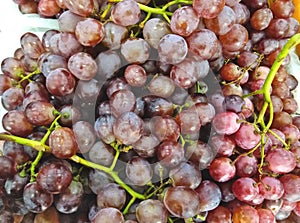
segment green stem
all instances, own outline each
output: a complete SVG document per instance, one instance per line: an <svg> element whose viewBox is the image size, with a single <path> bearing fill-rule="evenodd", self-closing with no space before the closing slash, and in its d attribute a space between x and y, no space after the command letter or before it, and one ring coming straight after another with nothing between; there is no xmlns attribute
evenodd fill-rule
<svg viewBox="0 0 300 223"><path fill-rule="evenodd" d="M16 142L16 143L24 145L29 146L39 151L47 152L51 151L50 150L49 146L45 145L42 143L41 142L28 139L12 135L6 134L0 134L0 140L11 141Z"/></svg>
<svg viewBox="0 0 300 223"><path fill-rule="evenodd" d="M109 169L110 169L112 172L115 167L120 154L120 152L118 148L115 148L116 153L115 154L114 159Z"/></svg>
<svg viewBox="0 0 300 223"><path fill-rule="evenodd" d="M137 197L132 197L131 199L123 211L123 215L127 214L129 210L129 209L134 202L135 202L136 198Z"/></svg>
<svg viewBox="0 0 300 223"><path fill-rule="evenodd" d="M41 144L45 144L51 133L55 128L57 125L58 120L60 119L62 115L60 114L58 114L58 115L51 124L46 133L43 137L40 142ZM57 111L54 111L55 116L57 113Z"/></svg>
<svg viewBox="0 0 300 223"><path fill-rule="evenodd" d="M36 70L30 73L25 76L20 80L18 82L19 84L26 80L30 79L33 75L41 73L39 69L36 69Z"/></svg>
<svg viewBox="0 0 300 223"><path fill-rule="evenodd" d="M179 3L188 4L192 4L192 1L188 0L173 0L168 3L161 8L155 8L139 3L138 4L141 10L142 10L149 13L156 14L171 16L174 13L167 11L166 10L171 6ZM117 3L123 1L121 0L108 0L108 3Z"/></svg>
<svg viewBox="0 0 300 223"><path fill-rule="evenodd" d="M284 46L273 63L267 78L266 79L262 88L264 99L264 101L263 108L259 114L258 121L258 122L262 124L264 128L264 131L267 131L270 127L273 121L273 107L271 99L271 95L270 92L273 80L282 63L289 53L294 47L300 43L300 33L298 33L291 37L288 41ZM270 108L270 116L267 125L264 124L264 120L263 120L268 107Z"/></svg>
<svg viewBox="0 0 300 223"><path fill-rule="evenodd" d="M91 162L84 159L76 155L75 155L70 158L70 159L77 163L79 163L86 166L102 171L110 175L114 180L114 181L127 191L132 197L134 197L138 199L145 200L146 197L142 194L136 192L123 181L122 181L118 175L118 173L114 171L107 167Z"/></svg>
<svg viewBox="0 0 300 223"><path fill-rule="evenodd" d="M36 178L36 176L35 169L42 157L44 152L42 151L38 151L38 153L35 159L31 164L30 171L31 179L30 177L30 182L34 182Z"/></svg>

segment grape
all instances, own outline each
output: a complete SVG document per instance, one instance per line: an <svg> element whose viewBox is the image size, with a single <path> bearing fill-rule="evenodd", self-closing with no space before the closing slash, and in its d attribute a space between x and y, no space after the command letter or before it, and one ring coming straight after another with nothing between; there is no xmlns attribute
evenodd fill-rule
<svg viewBox="0 0 300 223"><path fill-rule="evenodd" d="M202 170L206 169L208 167L215 157L215 154L212 148L207 144L203 142L198 140L198 141L187 146L186 151L185 157L187 158L193 163L198 166L199 169Z"/></svg>
<svg viewBox="0 0 300 223"><path fill-rule="evenodd" d="M174 82L171 78L161 75L156 75L158 76L154 76L149 83L148 88L151 94L155 95L160 97L167 98L171 96L175 90L175 86L176 87Z"/></svg>
<svg viewBox="0 0 300 223"><path fill-rule="evenodd" d="M140 157L133 157L126 165L126 175L130 182L131 183L134 185L140 186L144 186L145 185L151 181L153 175L153 171L151 167L149 162L145 159Z"/></svg>
<svg viewBox="0 0 300 223"><path fill-rule="evenodd" d="M210 144L214 151L220 156L225 156L229 157L232 155L235 148L236 143L235 142L233 139L225 135L213 135L210 140Z"/></svg>
<svg viewBox="0 0 300 223"><path fill-rule="evenodd" d="M136 64L132 64L132 65L127 66L124 72L124 77L129 85L136 87L143 87L147 80L147 75L145 69L141 66Z"/></svg>
<svg viewBox="0 0 300 223"><path fill-rule="evenodd" d="M88 175L88 183L89 187L92 191L93 193L98 194L102 189L104 187L110 183L112 183L112 178L111 180L110 176L103 172L98 170L92 169L90 169Z"/></svg>
<svg viewBox="0 0 300 223"><path fill-rule="evenodd" d="M291 17L291 16L295 9L295 7L292 1L280 0L273 3L272 3L270 7L273 13L276 17L282 18L286 18Z"/></svg>
<svg viewBox="0 0 300 223"><path fill-rule="evenodd" d="M67 8L72 12L79 15L84 17L88 16L93 12L94 6L94 1L92 0L84 1L86 0L81 0L77 1L73 0L64 0L64 4L66 8Z"/></svg>
<svg viewBox="0 0 300 223"><path fill-rule="evenodd" d="M136 209L136 216L139 223L159 222L163 223L167 223L168 216L168 212L166 208L162 202L158 200L148 199L147 199L138 204L138 205Z"/></svg>
<svg viewBox="0 0 300 223"><path fill-rule="evenodd" d="M244 24L249 21L250 17L250 11L247 7L247 6L242 3L239 3L235 4L232 8L235 14L236 19L236 23L243 24Z"/></svg>
<svg viewBox="0 0 300 223"><path fill-rule="evenodd" d="M1 71L2 71L4 75L6 75L15 80L17 80L21 79L21 76L19 76L25 72L21 60L18 60L12 57L9 57L2 60L1 65Z"/></svg>
<svg viewBox="0 0 300 223"><path fill-rule="evenodd" d="M98 164L106 166L109 166L112 162L114 157L114 153L113 148L106 144L105 145L102 141L98 141L89 149L88 154L88 155L91 161Z"/></svg>
<svg viewBox="0 0 300 223"><path fill-rule="evenodd" d="M286 140L288 140L291 144L292 142L292 144L297 142L300 138L300 130L294 125L292 124L288 124L279 129L284 133Z"/></svg>
<svg viewBox="0 0 300 223"><path fill-rule="evenodd" d="M26 152L24 146L20 144L18 144L14 142L8 141L4 141L2 151L4 156L8 157L15 161L16 163L20 165L24 164L29 161L32 157Z"/></svg>
<svg viewBox="0 0 300 223"><path fill-rule="evenodd" d="M64 159L72 157L77 151L78 147L78 145L76 141L76 137L73 130L67 127L59 127L52 131L49 137L49 146L51 150L51 153L58 158Z"/></svg>
<svg viewBox="0 0 300 223"><path fill-rule="evenodd" d="M58 68L63 68L67 69L67 63L66 58L65 58L62 56L54 54L48 52L41 55L38 60L38 64L39 68L45 77L47 77L50 72Z"/></svg>
<svg viewBox="0 0 300 223"><path fill-rule="evenodd" d="M121 115L126 112L133 112L135 108L136 102L136 98L132 91L128 90L118 90L112 94L109 100L109 104L110 106L111 112L115 117L119 117Z"/></svg>
<svg viewBox="0 0 300 223"><path fill-rule="evenodd" d="M82 51L83 46L80 44L76 38L75 34L66 32L60 32L55 34L53 34L48 41L47 45L49 45L49 49L52 53L68 58L74 54Z"/></svg>
<svg viewBox="0 0 300 223"><path fill-rule="evenodd" d="M67 11L62 12L60 16L58 18L58 22L59 30L63 32L69 32L74 33L75 31L76 26L79 21L83 20L83 17L74 13L69 10L65 10Z"/></svg>
<svg viewBox="0 0 300 223"><path fill-rule="evenodd" d="M13 177L17 172L17 163L9 157L5 156L0 156L0 165L2 170L0 174L0 177L5 179L6 178Z"/></svg>
<svg viewBox="0 0 300 223"><path fill-rule="evenodd" d="M143 36L146 41L154 48L156 49L158 48L160 39L164 36L171 33L171 29L168 23L163 20L159 18L150 18L145 24L143 30Z"/></svg>
<svg viewBox="0 0 300 223"><path fill-rule="evenodd" d="M95 77L95 76L97 73L97 65L95 61L91 56L90 54L84 52L80 52L75 54L74 54L69 58L68 63L68 68L72 74L76 77L81 80L86 80L84 81L90 80Z"/></svg>
<svg viewBox="0 0 300 223"><path fill-rule="evenodd" d="M122 187L117 184L113 183L109 183L100 190L97 194L97 205L99 208L100 209L111 207L121 210L124 205L125 205L126 199L126 192Z"/></svg>
<svg viewBox="0 0 300 223"><path fill-rule="evenodd" d="M157 148L157 156L160 162L163 166L172 167L174 167L181 163L184 159L184 151L182 145L177 142L171 141L165 140L167 141L163 141Z"/></svg>
<svg viewBox="0 0 300 223"><path fill-rule="evenodd" d="M236 169L234 165L232 165L232 161L227 157L218 157L220 158L215 158L210 164L209 168L209 172L211 176L215 181L220 182L224 182L228 181L234 177L236 173Z"/></svg>
<svg viewBox="0 0 300 223"><path fill-rule="evenodd" d="M46 191L51 194L56 194L60 193L66 189L71 184L72 180L72 174L70 170L67 166L62 163L56 162L52 163L48 163L41 167L37 175L36 181L38 185L41 189Z"/></svg>
<svg viewBox="0 0 300 223"><path fill-rule="evenodd" d="M200 212L199 210L200 206L200 201L198 196L196 192L192 189L180 186L178 187L171 187L166 190L163 201L165 206L171 214L177 217L184 218L190 218L194 216Z"/></svg>
<svg viewBox="0 0 300 223"><path fill-rule="evenodd" d="M31 124L39 126L45 126L50 124L54 121L55 117L54 113L55 109L55 108L51 103L47 102L39 101L35 101L37 102L32 102L26 106L25 111L25 115L27 119Z"/></svg>
<svg viewBox="0 0 300 223"><path fill-rule="evenodd" d="M228 209L228 208L222 206L218 206L218 207L211 211L209 211L206 219L207 223L231 223L231 218L232 214L231 213Z"/></svg>
<svg viewBox="0 0 300 223"><path fill-rule="evenodd" d="M275 173L288 173L292 171L296 166L296 158L293 153L283 148L277 148L270 151L269 151L266 157L266 159L268 162L269 163L268 168Z"/></svg>
<svg viewBox="0 0 300 223"><path fill-rule="evenodd" d="M188 46L186 40L182 37L178 35L174 34L167 34L161 38L158 44L158 52L159 60L164 63L171 64L177 64L181 62L186 58L188 51Z"/></svg>
<svg viewBox="0 0 300 223"><path fill-rule="evenodd" d="M8 111L14 110L21 106L23 102L24 96L24 91L22 88L16 87L11 87L4 91L1 98L2 106Z"/></svg>
<svg viewBox="0 0 300 223"><path fill-rule="evenodd" d="M179 86L185 89L192 87L197 81L198 80L204 78L208 75L209 69L209 65L207 61L205 60L199 60L190 58L186 58L181 62L180 63L173 66L170 72L170 78Z"/></svg>
<svg viewBox="0 0 300 223"><path fill-rule="evenodd" d="M198 25L199 21L199 19L197 15L195 10L190 6L183 6L175 11L172 16L171 19L170 26L173 33L178 34L181 36L188 36L193 33L196 29Z"/></svg>
<svg viewBox="0 0 300 223"><path fill-rule="evenodd" d="M257 210L259 217L259 222L274 223L276 222L274 214L269 209L263 208L257 208Z"/></svg>
<svg viewBox="0 0 300 223"><path fill-rule="evenodd" d="M86 121L78 121L73 124L72 129L73 130L76 142L78 148L81 153L85 153L89 151L94 144L96 139L96 135L95 135L93 126L88 122Z"/></svg>
<svg viewBox="0 0 300 223"><path fill-rule="evenodd" d="M182 134L191 134L195 133L197 134L200 129L201 125L201 122L197 112L192 109L187 109L182 111L176 116L176 120L180 127L180 130Z"/></svg>
<svg viewBox="0 0 300 223"><path fill-rule="evenodd" d="M147 61L150 55L150 46L147 42L147 41L141 38L132 38L125 40L121 45L121 53L128 63L143 63ZM134 1L132 0L127 0L130 1Z"/></svg>
<svg viewBox="0 0 300 223"><path fill-rule="evenodd" d="M25 112L14 110L8 112L3 116L2 120L2 124L4 129L12 134L17 136L21 136L25 137L32 133L33 131L33 126L27 119L24 113Z"/></svg>
<svg viewBox="0 0 300 223"><path fill-rule="evenodd" d="M109 144L115 141L116 138L113 131L113 126L116 121L115 117L113 115L109 114L103 114L105 115L100 115L96 120L94 124L94 127L96 135L104 142L107 144Z"/></svg>
<svg viewBox="0 0 300 223"><path fill-rule="evenodd" d="M175 186L184 186L193 189L197 188L200 184L202 180L202 173L192 164L187 162L183 162L176 166L177 167L171 169L169 173L169 177L172 181L172 185Z"/></svg>
<svg viewBox="0 0 300 223"><path fill-rule="evenodd" d="M266 29L269 25L273 18L273 14L271 10L272 9L266 8L262 8L257 10L252 14L250 21L251 27L255 29L256 30L262 30Z"/></svg>
<svg viewBox="0 0 300 223"><path fill-rule="evenodd" d="M221 191L217 184L216 185L213 181L205 180L201 182L201 184L195 190L197 193L200 199L200 211L203 212L212 210L216 208L220 204L221 200Z"/></svg>
<svg viewBox="0 0 300 223"><path fill-rule="evenodd" d="M177 141L180 135L180 128L179 126L173 117L169 116L156 116L151 119L150 124L151 131L157 138L160 141L168 140L173 141Z"/></svg>
<svg viewBox="0 0 300 223"><path fill-rule="evenodd" d="M31 182L33 183L28 183L25 187L23 193L23 198L25 207L29 210L34 213L39 213L43 212L51 206L53 202L53 195L47 192L40 188L37 182Z"/></svg>
<svg viewBox="0 0 300 223"><path fill-rule="evenodd" d="M104 208L99 210L91 221L91 223L125 223L124 218L122 214L118 209L110 207L106 208Z"/></svg>
<svg viewBox="0 0 300 223"><path fill-rule="evenodd" d="M258 162L256 157L254 156L239 156L236 161L235 164L236 170L236 174L241 177L250 177L254 176L257 172L258 167L257 169Z"/></svg>
<svg viewBox="0 0 300 223"><path fill-rule="evenodd" d="M225 4L225 0L215 0L207 2L208 1L199 0L195 0L197 1L193 1L193 7L194 9L197 13L199 17L202 17L207 19L216 17L222 10L224 8Z"/></svg>
<svg viewBox="0 0 300 223"><path fill-rule="evenodd" d="M226 33L222 35L219 36L219 39L224 49L231 52L236 51L240 51L246 44L248 40L248 33L247 29L243 26L239 24L234 24L230 30Z"/></svg>
<svg viewBox="0 0 300 223"><path fill-rule="evenodd" d="M245 150L249 150L253 148L260 142L261 138L262 137L258 134L257 134L253 125L247 123L243 123L240 127L236 133L234 133L234 137L236 144L240 147Z"/></svg>
<svg viewBox="0 0 300 223"><path fill-rule="evenodd" d="M152 157L156 155L156 146L158 146L159 142L159 141L153 134L149 134L149 135L144 133L138 141L133 144L133 148L136 153L141 157L146 158Z"/></svg>
<svg viewBox="0 0 300 223"><path fill-rule="evenodd" d="M229 112L224 112L216 114L212 122L214 128L217 133L221 135L223 134L230 135L238 131L241 125L238 121L239 120L239 116L236 113L228 111Z"/></svg>
<svg viewBox="0 0 300 223"><path fill-rule="evenodd" d="M81 183L73 180L67 188L61 193L56 197L55 196L54 204L57 210L61 212L62 213L68 214L76 212L80 204L83 197L83 187Z"/></svg>
<svg viewBox="0 0 300 223"><path fill-rule="evenodd" d="M227 6L224 6L224 7L220 13L216 17L208 19L204 19L205 26L210 30L214 32L214 33L218 35L222 35L228 32L236 21L236 15L233 9Z"/></svg>
<svg viewBox="0 0 300 223"><path fill-rule="evenodd" d="M139 7L136 1L132 0L127 0L120 2L115 5L114 6L111 13L112 21L117 24L123 26L128 26L133 25L139 21L141 14L140 8Z"/></svg>
<svg viewBox="0 0 300 223"><path fill-rule="evenodd" d="M239 223L243 222L254 223L259 223L259 216L258 211L253 207L248 205L244 205L239 207L233 212L232 219L233 223Z"/></svg>
<svg viewBox="0 0 300 223"><path fill-rule="evenodd" d="M189 50L202 60L207 60L213 57L216 52L217 52L218 48L218 40L214 32L213 32L208 29L200 29L200 30L193 32L186 40L189 47ZM194 1L194 4L196 4L197 1Z"/></svg>
<svg viewBox="0 0 300 223"><path fill-rule="evenodd" d="M97 76L101 78L101 79L105 79L105 80L114 76L116 72L120 69L121 65L121 59L119 55L116 51L110 50L102 52L95 58L95 60L96 62L98 67Z"/></svg>
<svg viewBox="0 0 300 223"><path fill-rule="evenodd" d="M288 173L279 178L280 182L283 184L284 192L283 196L282 198L287 200L291 202L296 202L300 200L299 191L300 177L294 174Z"/></svg>
<svg viewBox="0 0 300 223"><path fill-rule="evenodd" d="M128 34L128 30L124 27L113 22L108 22L104 24L104 32L105 34L103 39L101 43L110 49L117 49L121 46L121 42L126 38Z"/></svg>
<svg viewBox="0 0 300 223"><path fill-rule="evenodd" d="M119 116L115 121L113 124L113 132L117 140L123 144L128 145L133 144L139 140L141 138L143 130L143 120L133 112L125 112Z"/></svg>
<svg viewBox="0 0 300 223"><path fill-rule="evenodd" d="M10 77L6 75L2 75L4 74L0 75L0 96L1 94L1 97L4 92L12 87L12 81Z"/></svg>
<svg viewBox="0 0 300 223"><path fill-rule="evenodd" d="M48 0L50 1L44 0L40 0L38 6L38 13L42 16L48 17L52 17L54 16L60 12L61 8L57 5L56 0Z"/></svg>
<svg viewBox="0 0 300 223"><path fill-rule="evenodd" d="M101 42L104 37L104 29L103 24L99 21L95 19L91 18L86 18L81 20L76 24L75 31L75 35L77 39L82 45L87 46L94 46Z"/></svg>
<svg viewBox="0 0 300 223"><path fill-rule="evenodd" d="M44 46L43 48L42 42L37 35L33 33L28 32L24 34L23 34L20 39L20 43L24 54L28 56L33 59L37 59L44 51ZM40 2L39 4L41 4Z"/></svg>

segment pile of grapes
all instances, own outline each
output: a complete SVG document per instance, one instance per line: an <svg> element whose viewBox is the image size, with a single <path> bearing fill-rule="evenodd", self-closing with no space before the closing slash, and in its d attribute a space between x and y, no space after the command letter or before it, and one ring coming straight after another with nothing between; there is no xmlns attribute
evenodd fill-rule
<svg viewBox="0 0 300 223"><path fill-rule="evenodd" d="M0 134L0 140L4 141L2 155L0 159L0 222L11 223L58 223L200 223L253 223L300 222L300 116L297 112L298 106L293 93L299 83L290 70L291 52L300 41L299 22L292 17L295 7L292 0L70 0L14 0L22 13L38 13L42 17L58 18L59 30L50 29L41 37L29 32L20 37L20 48L16 49L14 55L3 60L1 64L0 91L3 108L7 110L1 121L6 132Z"/></svg>

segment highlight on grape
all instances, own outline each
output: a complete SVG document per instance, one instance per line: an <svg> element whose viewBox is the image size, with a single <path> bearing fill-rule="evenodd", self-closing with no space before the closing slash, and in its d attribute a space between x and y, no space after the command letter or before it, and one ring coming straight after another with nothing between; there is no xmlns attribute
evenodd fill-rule
<svg viewBox="0 0 300 223"><path fill-rule="evenodd" d="M36 0L12 0L19 6L20 14L35 13L44 18L56 18L60 29L49 29L40 37L29 31L20 36L20 47L1 62L0 91L2 105L6 112L1 121L5 132L0 133L3 146L0 162L0 222L11 223L43 222L138 223L261 223L300 222L300 116L298 112L298 100L295 95L298 86L297 73L290 68L292 63L300 61L293 51L300 42L299 23L295 14L295 3L291 0Z"/></svg>

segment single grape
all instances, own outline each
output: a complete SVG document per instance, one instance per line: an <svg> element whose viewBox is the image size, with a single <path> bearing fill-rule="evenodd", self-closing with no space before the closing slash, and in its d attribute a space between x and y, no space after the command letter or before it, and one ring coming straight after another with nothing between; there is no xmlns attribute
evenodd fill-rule
<svg viewBox="0 0 300 223"><path fill-rule="evenodd" d="M143 87L147 80L147 75L145 69L141 66L136 64L132 64L128 66L127 66L124 72L124 77L129 85L136 87Z"/></svg>
<svg viewBox="0 0 300 223"><path fill-rule="evenodd" d="M94 8L94 1L92 0L84 1L86 0L81 0L77 1L73 0L64 0L64 4L66 8L67 8L72 12L76 14L84 17L88 16L93 12Z"/></svg>
<svg viewBox="0 0 300 223"><path fill-rule="evenodd" d="M93 126L88 122L86 121L77 121L79 122L75 122L72 126L72 130L73 130L77 146L80 153L85 153L89 151L94 144L96 140L96 134L95 134Z"/></svg>
<svg viewBox="0 0 300 223"><path fill-rule="evenodd" d="M59 212L67 214L73 213L77 211L82 201L84 191L82 185L79 181L75 181L73 180L67 188L55 198L54 203L55 207Z"/></svg>
<svg viewBox="0 0 300 223"><path fill-rule="evenodd" d="M173 14L171 18L170 25L172 32L179 35L184 36L188 36L194 32L198 26L199 21L199 17L197 15L196 11L190 6L185 6L178 8Z"/></svg>
<svg viewBox="0 0 300 223"><path fill-rule="evenodd" d="M51 103L47 102L39 101L35 101L37 102L32 102L26 106L25 111L25 113L26 117L31 124L38 126L46 126L50 124L54 121L55 117L54 110L55 112L55 108Z"/></svg>
<svg viewBox="0 0 300 223"><path fill-rule="evenodd" d="M148 199L139 203L136 209L136 216L139 223L147 223L154 222L167 223L167 220L169 215L167 210L163 203L161 201L152 199Z"/></svg>
<svg viewBox="0 0 300 223"><path fill-rule="evenodd" d="M34 213L39 213L43 212L51 206L53 202L53 195L47 192L40 188L37 182L31 182L33 183L28 183L25 187L23 193L23 198L25 206L27 209Z"/></svg>
<svg viewBox="0 0 300 223"><path fill-rule="evenodd" d="M58 158L63 159L69 158L73 156L77 151L78 147L78 145L76 141L76 137L73 130L67 127L59 127L52 131L49 137L49 146L51 150L51 153Z"/></svg>
<svg viewBox="0 0 300 223"><path fill-rule="evenodd" d="M109 144L115 141L116 138L113 131L113 127L115 122L116 122L116 118L113 115L109 114L103 114L105 115L100 115L96 120L94 124L95 133L104 143Z"/></svg>
<svg viewBox="0 0 300 223"><path fill-rule="evenodd" d="M33 126L27 119L23 111L13 110L8 112L3 116L2 120L2 124L4 129L14 135L18 136L25 137L32 133L33 131Z"/></svg>
<svg viewBox="0 0 300 223"><path fill-rule="evenodd" d="M172 181L172 185L175 186L184 186L193 189L197 188L200 184L202 180L202 174L196 166L191 163L187 162L182 162L177 166L169 171L169 177Z"/></svg>
<svg viewBox="0 0 300 223"><path fill-rule="evenodd" d="M242 124L238 122L239 118L239 117L236 113L228 111L229 112L224 112L216 114L212 122L212 124L216 132L221 135L223 134L230 135L238 131L241 125Z"/></svg>
<svg viewBox="0 0 300 223"><path fill-rule="evenodd" d="M163 141L157 148L157 156L159 160L160 163L164 166L170 167L174 167L181 163L184 159L184 150L181 144L177 142L171 141L165 140L167 141Z"/></svg>
<svg viewBox="0 0 300 223"><path fill-rule="evenodd" d="M160 39L158 46L158 52L159 60L164 63L171 64L177 64L181 62L186 58L188 51L188 46L186 40L182 37L178 35L174 34L167 34Z"/></svg>
<svg viewBox="0 0 300 223"><path fill-rule="evenodd" d="M106 208L104 208L99 210L95 215L93 219L92 218L91 223L124 223L125 221L122 213L118 209L110 207Z"/></svg>
<svg viewBox="0 0 300 223"><path fill-rule="evenodd" d="M126 199L126 191L119 185L115 183L109 183L100 190L97 195L97 206L101 209L111 207L121 210L124 205L125 205Z"/></svg>
<svg viewBox="0 0 300 223"><path fill-rule="evenodd" d="M231 220L232 215L228 208L221 206L219 206L213 210L209 211L206 219L207 223L229 223L233 222Z"/></svg>
<svg viewBox="0 0 300 223"><path fill-rule="evenodd" d="M233 223L240 223L244 222L251 223L259 223L259 215L257 210L253 207L249 205L244 205L239 207L233 212L232 219Z"/></svg>
<svg viewBox="0 0 300 223"><path fill-rule="evenodd" d="M14 110L21 106L23 102L24 98L24 89L17 87L11 87L4 91L2 95L1 100L3 108L7 110L8 111Z"/></svg>
<svg viewBox="0 0 300 223"><path fill-rule="evenodd" d="M140 64L145 62L149 59L150 55L150 46L147 42L147 41L141 38L130 38L121 43L121 53L128 63L136 63ZM127 0L130 1L134 1L132 0Z"/></svg>
<svg viewBox="0 0 300 223"><path fill-rule="evenodd" d="M182 186L179 186L175 187L171 187L167 188L164 194L163 203L170 213L176 217L183 218L190 218L195 216L195 215L200 213L200 199L196 191L190 188Z"/></svg>
<svg viewBox="0 0 300 223"><path fill-rule="evenodd" d="M241 177L233 182L232 187L232 191L236 198L240 200L241 201L245 202L253 200L258 194L259 192L259 188L255 180L249 177Z"/></svg>
<svg viewBox="0 0 300 223"><path fill-rule="evenodd" d="M129 179L130 183L133 183L131 184L139 186L143 186L145 185L151 181L153 175L153 171L151 165L150 167L150 163L145 159L140 157L133 157L126 165L126 170L125 168L127 178Z"/></svg>
<svg viewBox="0 0 300 223"><path fill-rule="evenodd" d="M91 47L95 46L99 43L101 42L105 35L104 30L103 24L99 21L93 18L85 18L77 22L75 29L75 35L78 40L82 45L87 46L91 46Z"/></svg>
<svg viewBox="0 0 300 223"><path fill-rule="evenodd" d="M208 29L201 29L199 30L194 32L189 36L188 36L186 40L190 51L196 55L198 57L203 60L207 60L212 58L217 51L218 49L218 40L216 34L212 31Z"/></svg>
<svg viewBox="0 0 300 223"><path fill-rule="evenodd" d="M111 13L112 21L117 24L123 26L128 26L136 24L139 20L141 15L141 11L136 1L132 0L124 0L126 1L119 2L116 4L114 6Z"/></svg>
<svg viewBox="0 0 300 223"><path fill-rule="evenodd" d="M103 39L101 43L110 49L116 49L120 48L121 44L122 41L126 39L127 36L128 38L128 31L126 27L119 25L113 22L107 21L104 25L104 32L105 34Z"/></svg>
<svg viewBox="0 0 300 223"><path fill-rule="evenodd" d="M68 68L72 74L76 77L81 80L90 80L95 77L95 76L97 73L97 68L98 70L97 64L90 54L84 52L80 52L75 54L74 54L69 58L68 63Z"/></svg>
<svg viewBox="0 0 300 223"><path fill-rule="evenodd" d="M201 182L201 183L195 190L197 193L200 199L200 210L201 212L210 211L214 209L220 205L221 199L222 196L221 191L217 184L212 181L208 180L205 180Z"/></svg>
<svg viewBox="0 0 300 223"><path fill-rule="evenodd" d="M236 133L234 133L234 139L237 145L238 146L245 150L249 150L253 148L259 143L261 139L261 135L257 133L253 125L248 123L242 123L240 127Z"/></svg>
<svg viewBox="0 0 300 223"><path fill-rule="evenodd" d="M220 158L215 158L210 164L209 168L209 172L211 176L215 181L220 182L224 182L228 181L234 177L236 173L236 169L231 160L227 157L218 157Z"/></svg>
<svg viewBox="0 0 300 223"><path fill-rule="evenodd" d="M133 144L138 141L141 137L143 132L143 120L133 112L124 112L117 118L113 124L113 132L117 140L123 144L128 145Z"/></svg>
<svg viewBox="0 0 300 223"><path fill-rule="evenodd" d="M198 16L198 17L202 17L208 19L216 17L221 12L225 5L225 0L215 0L207 2L208 1L199 0L195 0L197 1L193 1L193 7L196 12L197 12Z"/></svg>

